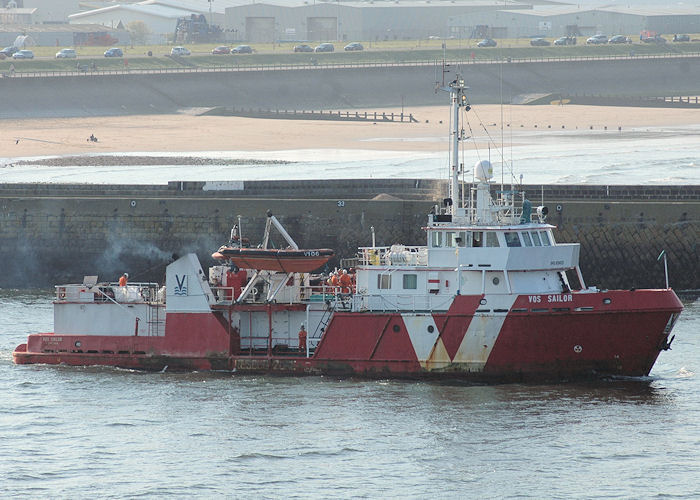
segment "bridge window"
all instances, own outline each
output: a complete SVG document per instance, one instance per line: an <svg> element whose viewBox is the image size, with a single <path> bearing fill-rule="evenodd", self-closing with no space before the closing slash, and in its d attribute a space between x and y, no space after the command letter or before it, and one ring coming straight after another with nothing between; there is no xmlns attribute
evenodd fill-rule
<svg viewBox="0 0 700 500"><path fill-rule="evenodd" d="M389 274L379 274L378 277L378 288L381 289L391 289L391 275Z"/></svg>
<svg viewBox="0 0 700 500"><path fill-rule="evenodd" d="M497 234L492 231L488 231L490 232L486 232L486 246L489 247L498 247L500 246L498 240Z"/></svg>
<svg viewBox="0 0 700 500"><path fill-rule="evenodd" d="M442 232L440 231L433 231L432 233L431 242L431 246L434 247L441 247L442 245Z"/></svg>
<svg viewBox="0 0 700 500"><path fill-rule="evenodd" d="M465 247L466 245L466 233L463 231L456 233L456 246L461 247Z"/></svg>
<svg viewBox="0 0 700 500"><path fill-rule="evenodd" d="M541 243L539 236L537 232L534 231L531 233L534 246L542 246Z"/></svg>
<svg viewBox="0 0 700 500"><path fill-rule="evenodd" d="M540 235L543 246L550 246L551 244L548 236L547 231L540 231Z"/></svg>
<svg viewBox="0 0 700 500"><path fill-rule="evenodd" d="M508 247L520 247L521 245L520 239L517 232L505 232L504 235L505 235L506 243Z"/></svg>
<svg viewBox="0 0 700 500"><path fill-rule="evenodd" d="M403 277L403 289L417 289L417 274L404 274Z"/></svg>
<svg viewBox="0 0 700 500"><path fill-rule="evenodd" d="M473 239L472 246L475 247L482 247L483 245L483 233L480 231L476 231L474 232L473 233Z"/></svg>
<svg viewBox="0 0 700 500"><path fill-rule="evenodd" d="M525 246L528 247L532 247L533 245L531 238L528 232L523 232L522 234L522 238Z"/></svg>
<svg viewBox="0 0 700 500"><path fill-rule="evenodd" d="M450 247L464 247L466 244L466 233L462 231L463 232L454 232L450 231L445 233L445 246Z"/></svg>

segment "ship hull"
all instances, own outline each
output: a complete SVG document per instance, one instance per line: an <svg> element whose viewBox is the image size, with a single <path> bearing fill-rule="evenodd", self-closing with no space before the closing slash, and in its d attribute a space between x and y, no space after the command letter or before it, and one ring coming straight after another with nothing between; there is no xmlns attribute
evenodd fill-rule
<svg viewBox="0 0 700 500"><path fill-rule="evenodd" d="M15 350L14 359L17 364L101 365L144 370L223 370L238 373L265 373L296 376L305 375L355 376L372 378L459 379L477 382L560 381L619 376L648 376L660 352L667 347L669 333L683 306L671 289L513 297L507 310L487 309L489 299L494 304L499 301L487 296L456 296L449 310L442 312L381 313L369 312L335 312L313 354L307 357L297 349L264 349L252 352L241 352L239 333L229 327L221 314L177 314L167 317L165 336L155 337L35 334Z"/></svg>

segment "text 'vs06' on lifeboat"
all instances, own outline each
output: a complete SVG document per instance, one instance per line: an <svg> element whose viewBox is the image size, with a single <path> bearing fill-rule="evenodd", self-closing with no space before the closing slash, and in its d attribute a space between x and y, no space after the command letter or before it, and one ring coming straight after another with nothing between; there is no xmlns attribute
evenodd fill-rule
<svg viewBox="0 0 700 500"><path fill-rule="evenodd" d="M334 250L325 248L321 249L300 249L275 217L268 210L263 248L256 248L244 247L242 239L236 234L237 228L232 231L230 244L220 247L217 252L213 253L212 257L219 260L229 260L240 268L275 271L288 273L293 272L307 273L315 270L322 266L335 255ZM290 244L290 248L282 249L266 248L269 237L271 225L275 226Z"/></svg>

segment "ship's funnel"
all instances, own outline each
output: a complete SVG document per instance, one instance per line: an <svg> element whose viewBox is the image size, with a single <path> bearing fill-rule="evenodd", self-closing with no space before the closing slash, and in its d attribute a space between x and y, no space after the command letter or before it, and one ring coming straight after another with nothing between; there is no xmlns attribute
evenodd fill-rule
<svg viewBox="0 0 700 500"><path fill-rule="evenodd" d="M479 160L475 165L474 170L474 174L476 178L480 181L484 182L488 182L493 176L493 168L491 164L488 160Z"/></svg>

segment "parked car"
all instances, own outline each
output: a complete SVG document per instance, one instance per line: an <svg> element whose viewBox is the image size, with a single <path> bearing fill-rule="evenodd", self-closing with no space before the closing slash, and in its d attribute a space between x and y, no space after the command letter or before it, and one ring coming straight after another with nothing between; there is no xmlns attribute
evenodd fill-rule
<svg viewBox="0 0 700 500"><path fill-rule="evenodd" d="M550 46L551 44L549 41L543 38L535 38L530 41L530 45L533 46Z"/></svg>
<svg viewBox="0 0 700 500"><path fill-rule="evenodd" d="M110 48L104 52L104 57L123 57L123 52L121 48Z"/></svg>
<svg viewBox="0 0 700 500"><path fill-rule="evenodd" d="M34 53L30 50L22 49L24 50L19 50L12 55L13 60L14 59L33 59L34 57Z"/></svg>
<svg viewBox="0 0 700 500"><path fill-rule="evenodd" d="M293 50L295 53L298 52L313 52L314 50L312 47L307 44L300 44L295 46L294 46Z"/></svg>
<svg viewBox="0 0 700 500"><path fill-rule="evenodd" d="M605 44L609 41L606 35L598 34L587 39L586 42L588 44Z"/></svg>
<svg viewBox="0 0 700 500"><path fill-rule="evenodd" d="M75 50L69 48L65 48L60 50L55 54L55 58L76 58L77 56Z"/></svg>
<svg viewBox="0 0 700 500"><path fill-rule="evenodd" d="M231 49L231 54L252 54L253 52L253 48L248 45L240 45Z"/></svg>
<svg viewBox="0 0 700 500"><path fill-rule="evenodd" d="M362 51L364 48L362 44L358 42L352 42L348 44L344 47L345 52L346 51Z"/></svg>
<svg viewBox="0 0 700 500"><path fill-rule="evenodd" d="M8 57L10 57L16 52L20 49L15 46L9 46L4 48L0 50L0 54L1 53Z"/></svg>
<svg viewBox="0 0 700 500"><path fill-rule="evenodd" d="M191 55L191 54L190 50L184 47L180 46L176 46L171 49L171 56L187 56Z"/></svg>
<svg viewBox="0 0 700 500"><path fill-rule="evenodd" d="M496 47L498 43L494 40L489 38L486 38L477 43L477 47Z"/></svg>
<svg viewBox="0 0 700 500"><path fill-rule="evenodd" d="M568 37L570 36L563 36L554 41L554 45L560 46L569 45L576 45L576 37L574 36Z"/></svg>
<svg viewBox="0 0 700 500"><path fill-rule="evenodd" d="M611 37L608 42L610 44L621 44L632 43L632 39L628 37L623 35L614 35L616 36Z"/></svg>
<svg viewBox="0 0 700 500"><path fill-rule="evenodd" d="M682 34L680 35L676 34L673 38L673 42L689 42L690 40L690 36L686 34Z"/></svg>
<svg viewBox="0 0 700 500"><path fill-rule="evenodd" d="M334 48L333 44L329 43L321 43L321 44L314 48L314 52L334 52Z"/></svg>
<svg viewBox="0 0 700 500"><path fill-rule="evenodd" d="M212 50L212 54L215 55L219 55L230 54L231 50L228 46L218 46Z"/></svg>
<svg viewBox="0 0 700 500"><path fill-rule="evenodd" d="M667 40L666 39L659 35L653 35L655 36L643 37L641 41L645 43L655 43L662 44L667 42Z"/></svg>

